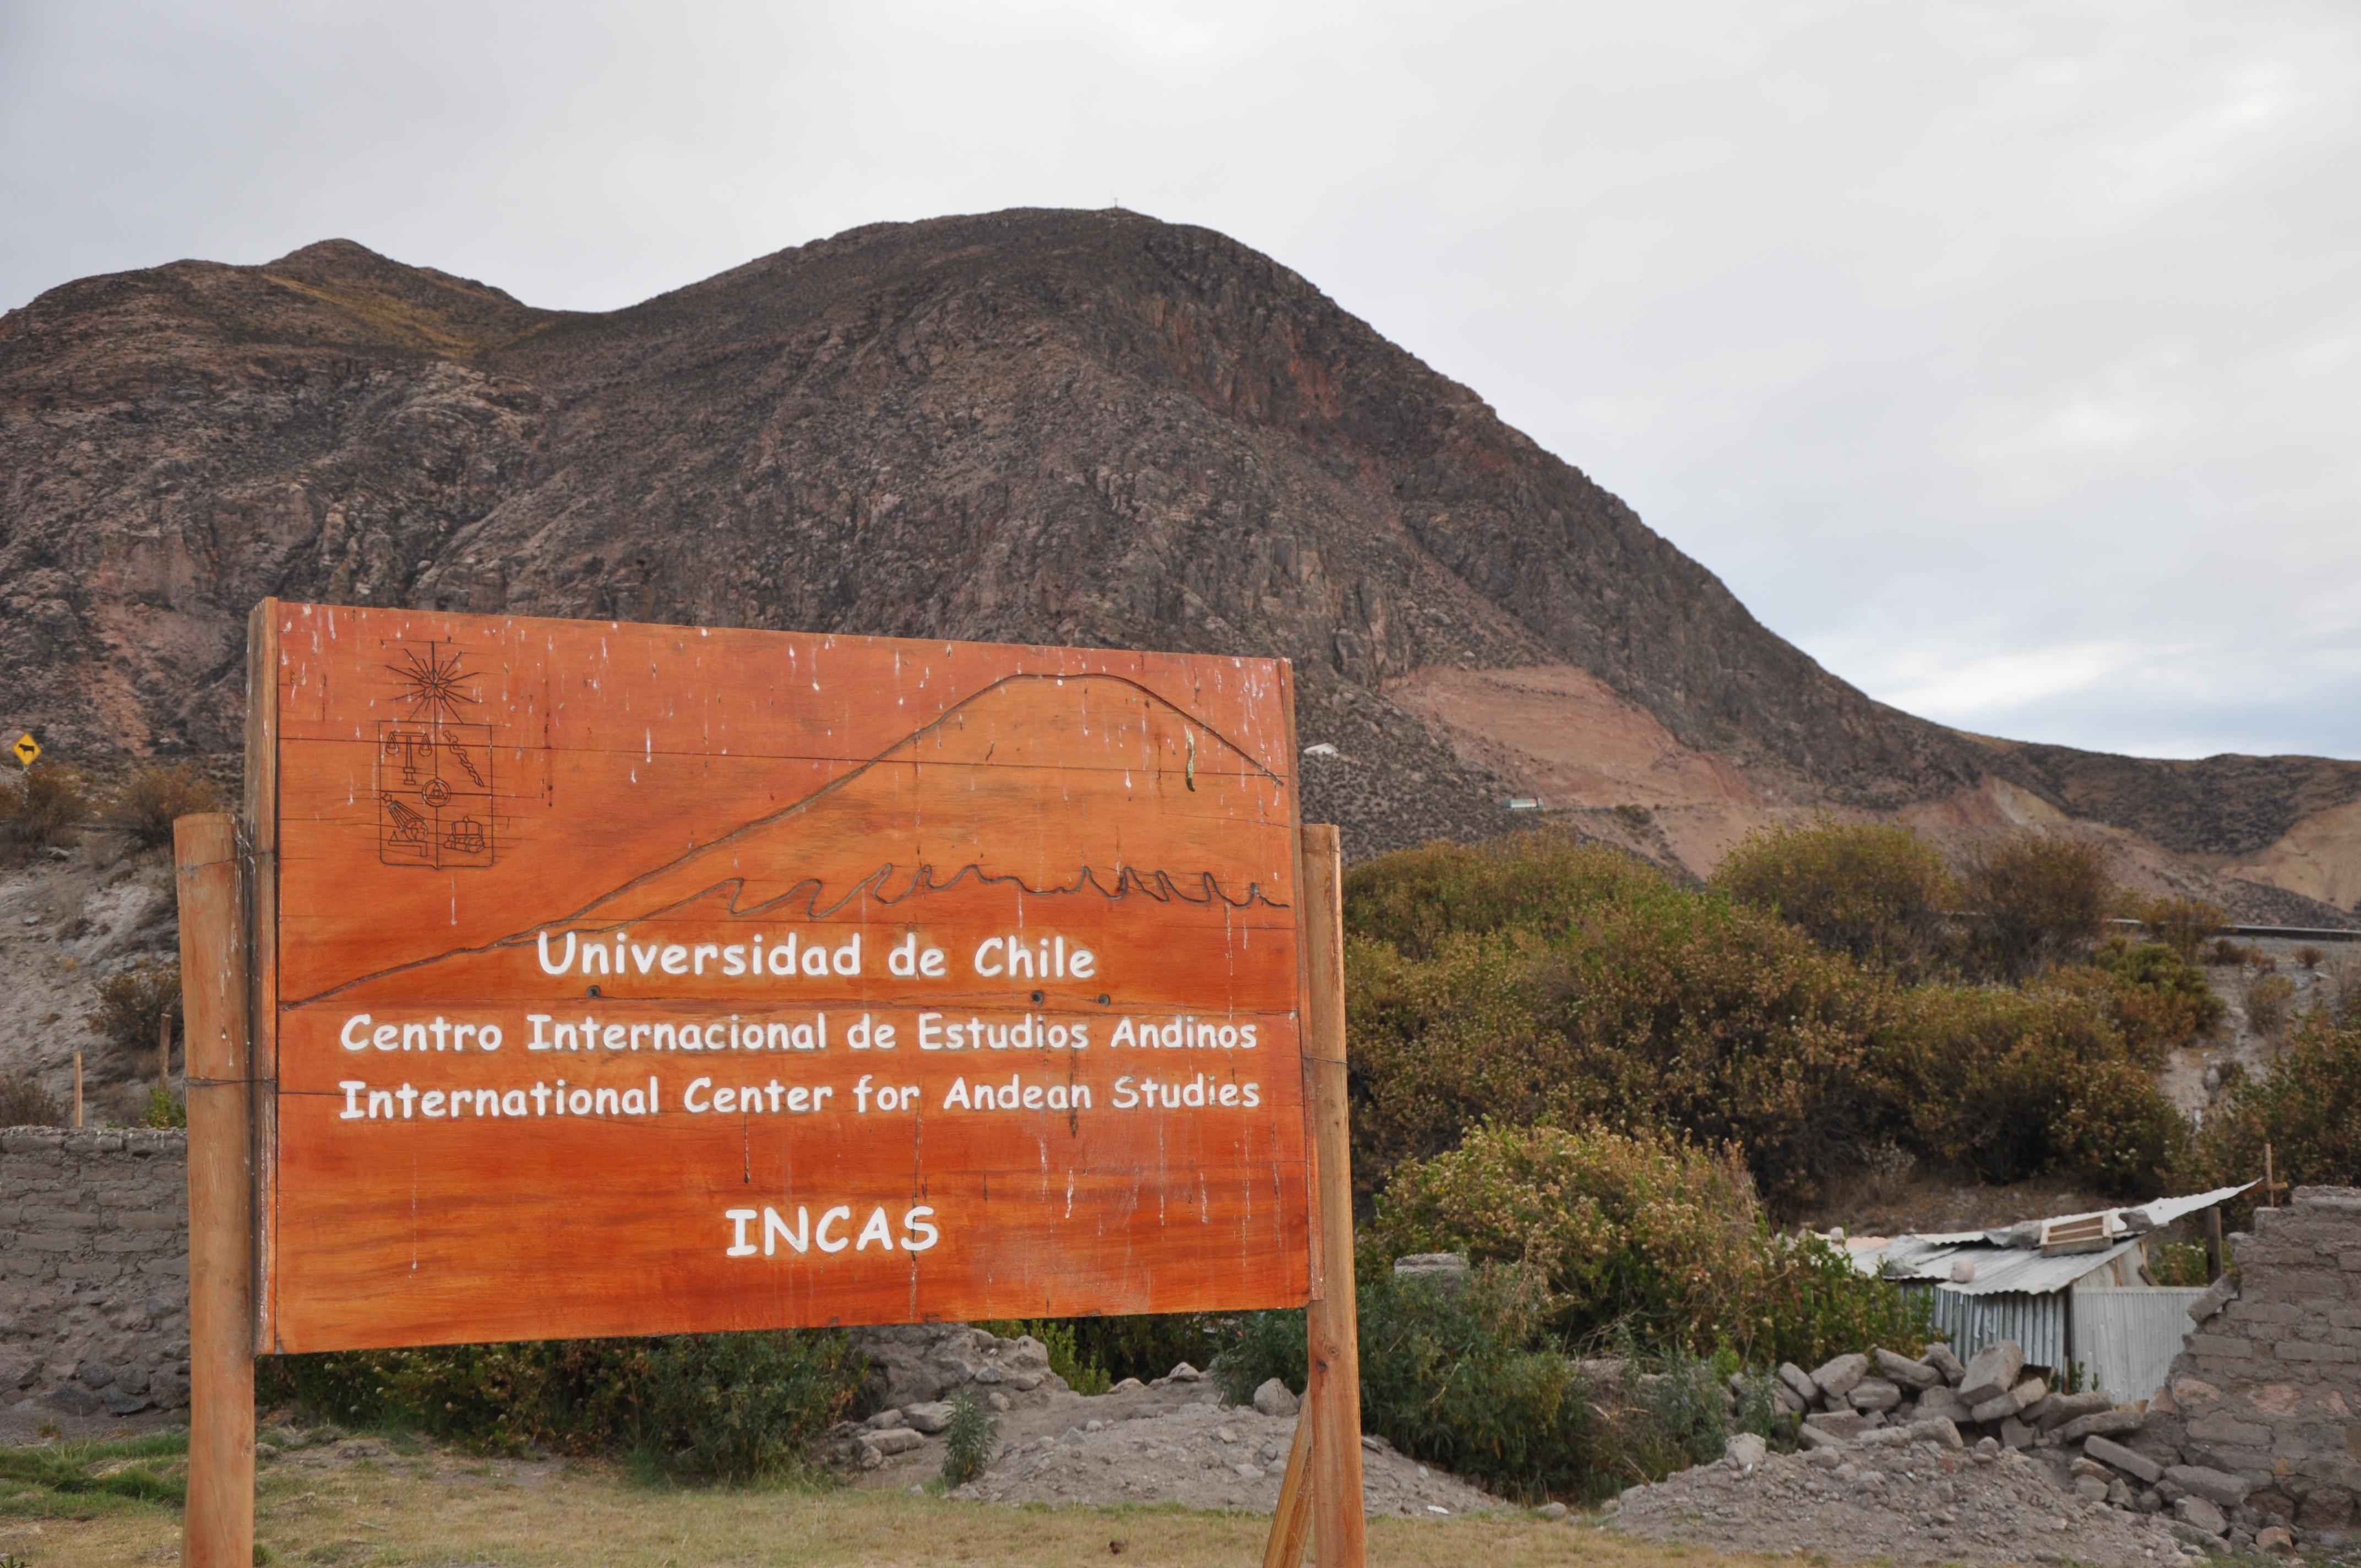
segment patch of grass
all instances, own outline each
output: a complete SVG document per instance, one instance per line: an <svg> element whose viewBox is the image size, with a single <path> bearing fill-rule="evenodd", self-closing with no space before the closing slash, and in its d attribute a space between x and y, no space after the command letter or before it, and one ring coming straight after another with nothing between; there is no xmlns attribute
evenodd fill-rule
<svg viewBox="0 0 2361 1568"><path fill-rule="evenodd" d="M883 1490L636 1485L615 1464L577 1464L525 1480L507 1464L491 1482L468 1476L444 1456L431 1477L307 1471L280 1462L264 1465L258 1494L258 1538L278 1563L500 1563L502 1568L874 1568L879 1565L948 1562L967 1568L1049 1568L1110 1563L1109 1540L1127 1540L1124 1559L1167 1568L1224 1568L1258 1560L1269 1523L1265 1516L1168 1508L1001 1508ZM1577 1556L1588 1568L1767 1568L1772 1560L1645 1541L1513 1511L1496 1516L1369 1521L1369 1560L1397 1568L1460 1568L1473 1559L1490 1568L1556 1568ZM180 1514L163 1506L135 1506L118 1513L47 1524L31 1549L38 1568L152 1568L179 1545Z"/></svg>
<svg viewBox="0 0 2361 1568"><path fill-rule="evenodd" d="M0 1517L49 1519L75 1518L137 1504L178 1505L185 1499L186 1432L163 1432L126 1440L24 1445L0 1448Z"/></svg>

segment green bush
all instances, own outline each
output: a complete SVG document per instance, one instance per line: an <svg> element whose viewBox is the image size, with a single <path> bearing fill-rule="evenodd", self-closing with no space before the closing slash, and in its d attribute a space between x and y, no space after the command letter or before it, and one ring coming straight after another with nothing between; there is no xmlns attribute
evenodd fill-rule
<svg viewBox="0 0 2361 1568"><path fill-rule="evenodd" d="M2106 1003L2127 1044L2151 1067L2161 1067L2166 1052L2216 1026L2226 1008L2192 957L2165 941L2134 943L2117 937L2102 944L2092 955L2091 969L2106 977L2112 989Z"/></svg>
<svg viewBox="0 0 2361 1568"><path fill-rule="evenodd" d="M945 1431L946 1448L941 1475L946 1486L959 1486L981 1475L992 1460L998 1428L970 1390L962 1389L954 1397L950 1416Z"/></svg>
<svg viewBox="0 0 2361 1568"><path fill-rule="evenodd" d="M1629 1486L1719 1457L1728 1434L1723 1365L1688 1355L1579 1364L1564 1354L1549 1333L1536 1280L1521 1266L1478 1263L1457 1289L1427 1279L1398 1280L1389 1269L1376 1269L1357 1288L1363 1427L1412 1457L1472 1479L1502 1495L1532 1503L1551 1496L1597 1501ZM1306 1373L1305 1321L1301 1310L1250 1314L1212 1371L1228 1398L1243 1402L1267 1378L1276 1376L1301 1392ZM1772 1395L1759 1376L1741 1417L1767 1431Z"/></svg>
<svg viewBox="0 0 2361 1568"><path fill-rule="evenodd" d="M219 810L219 796L211 782L191 763L144 765L127 777L111 797L105 816L106 825L125 831L144 848L158 848L173 842L174 823L182 816Z"/></svg>
<svg viewBox="0 0 2361 1568"><path fill-rule="evenodd" d="M1660 1134L1494 1126L1478 1129L1457 1151L1400 1168L1380 1201L1367 1248L1377 1261L1418 1252L1450 1251L1525 1270L1542 1321L1568 1348L1616 1343L1652 1357L1730 1351L1749 1364L1817 1363L1841 1351L1923 1334L1925 1323L1894 1286L1857 1272L1841 1252L1813 1237L1776 1237L1767 1229L1744 1166L1730 1150L1714 1155Z"/></svg>
<svg viewBox="0 0 2361 1568"><path fill-rule="evenodd" d="M185 1101L171 1094L169 1090L159 1085L150 1090L148 1101L138 1125L152 1129L186 1129L188 1124Z"/></svg>
<svg viewBox="0 0 2361 1568"><path fill-rule="evenodd" d="M2210 1283L2205 1249L2202 1244L2165 1242L2158 1244L2156 1255L2149 1266L2149 1272L2155 1285L2166 1287L2204 1287Z"/></svg>
<svg viewBox="0 0 2361 1568"><path fill-rule="evenodd" d="M1446 1250L1531 1269L1545 1288L1542 1309L1550 1328L1569 1346L1625 1333L1648 1348L1713 1346L1745 1337L1740 1326L1763 1266L1760 1218L1748 1174L1732 1152L1708 1153L1662 1133L1491 1125L1477 1129L1455 1151L1399 1168L1379 1201L1371 1243L1381 1258Z"/></svg>
<svg viewBox="0 0 2361 1568"><path fill-rule="evenodd" d="M1355 882L1374 914L1348 904L1347 988L1357 1183L1371 1191L1396 1164L1444 1152L1481 1122L1672 1127L1703 1143L1740 1145L1761 1190L1784 1209L1806 1201L1868 1134L1857 1080L1872 1021L1874 991L1852 966L1769 916L1672 883L1611 850L1567 849L1552 836L1533 833L1475 850L1409 851L1357 869ZM1469 931L1436 932L1448 895L1476 911Z"/></svg>
<svg viewBox="0 0 2361 1568"><path fill-rule="evenodd" d="M1907 827L1823 824L1757 830L1732 850L1714 877L1714 885L1741 904L1763 910L1797 927L1824 948L1845 953L1858 962L1913 979L1945 967L1953 946L1949 914L1959 894L1940 857Z"/></svg>
<svg viewBox="0 0 2361 1568"><path fill-rule="evenodd" d="M2077 960L2092 948L2120 896L2108 872L2105 851L2097 845L2075 839L2037 836L2014 838L1982 849L1971 860L1962 879L1962 897L1973 915L1971 945L1990 974L2007 979L2024 979L2051 965Z"/></svg>
<svg viewBox="0 0 2361 1568"><path fill-rule="evenodd" d="M1401 1452L1519 1498L1580 1494L1597 1460L1589 1446L1594 1419L1578 1369L1543 1335L1529 1282L1519 1270L1484 1265L1456 1290L1425 1281L1403 1283L1383 1269L1361 1283L1357 1294L1363 1430L1383 1435ZM1305 1321L1301 1310L1251 1314L1235 1345L1215 1360L1213 1372L1227 1398L1243 1403L1266 1378L1278 1376L1301 1392L1306 1375Z"/></svg>
<svg viewBox="0 0 2361 1568"><path fill-rule="evenodd" d="M2299 1185L2361 1185L2361 1027L2340 1027L2325 1016L2314 1013L2297 1019L2281 1055L2267 1076L2235 1080L2227 1102L2211 1113L2191 1153L2191 1190L2257 1180L2264 1175L2264 1145L2269 1144L2277 1178ZM2237 1203L2234 1223L2246 1214L2251 1200Z"/></svg>
<svg viewBox="0 0 2361 1568"><path fill-rule="evenodd" d="M791 1471L812 1438L851 1411L867 1364L842 1333L831 1331L700 1334L653 1338L508 1343L268 1358L259 1366L265 1398L290 1399L348 1425L399 1425L491 1451L515 1451L535 1443L568 1453L621 1452L642 1455L670 1474L748 1480Z"/></svg>

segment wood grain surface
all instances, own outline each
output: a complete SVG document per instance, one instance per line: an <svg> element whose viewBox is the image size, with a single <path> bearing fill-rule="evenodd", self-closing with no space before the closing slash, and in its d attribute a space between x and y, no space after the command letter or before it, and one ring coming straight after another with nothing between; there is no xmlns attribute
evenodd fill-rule
<svg viewBox="0 0 2361 1568"><path fill-rule="evenodd" d="M256 795L269 801L256 971L263 979L259 1346L273 1351L818 1324L1269 1307L1308 1299L1308 1178L1299 1020L1297 818L1290 671L1275 662L268 604L257 621Z"/></svg>

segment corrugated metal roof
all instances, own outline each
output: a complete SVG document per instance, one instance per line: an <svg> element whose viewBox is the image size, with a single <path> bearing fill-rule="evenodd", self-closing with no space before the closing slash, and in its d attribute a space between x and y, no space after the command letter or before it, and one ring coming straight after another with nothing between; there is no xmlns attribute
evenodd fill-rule
<svg viewBox="0 0 2361 1568"><path fill-rule="evenodd" d="M2006 1292L2046 1294L2063 1289L2140 1245L2139 1237L2128 1238L2103 1251L2045 1257L2038 1250L1989 1245L1981 1241L1951 1245L1919 1237L1904 1236L1881 1248L1855 1255L1856 1265L1864 1272L1937 1283L1960 1295L1978 1296ZM1953 1278L1954 1265L1961 1260L1973 1264L1973 1279L1960 1281Z"/></svg>
<svg viewBox="0 0 2361 1568"><path fill-rule="evenodd" d="M1864 1272L1898 1278L1934 1282L1961 1295L1979 1296L2010 1292L2046 1294L2062 1290L2138 1247L2144 1234L2234 1198L2255 1184L2249 1183L2193 1195L2162 1198L2135 1208L2090 1212L1994 1230L1900 1236L1881 1246L1852 1252L1853 1263ZM2117 1217L2111 1228L2129 1231L2125 1239L2100 1251L2046 1257L2034 1243L2044 1224L2103 1214ZM1963 1282L1953 1277L1956 1264L1971 1263L1973 1277Z"/></svg>

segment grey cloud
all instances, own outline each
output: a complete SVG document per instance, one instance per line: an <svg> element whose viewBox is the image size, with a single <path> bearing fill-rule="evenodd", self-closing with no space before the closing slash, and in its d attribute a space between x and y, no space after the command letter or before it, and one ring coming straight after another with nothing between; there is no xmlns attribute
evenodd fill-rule
<svg viewBox="0 0 2361 1568"><path fill-rule="evenodd" d="M2361 751L2361 14L2344 3L1525 6L1038 4L666 6L0 5L0 304L78 276L194 256L254 262L331 234L499 284L538 304L609 308L853 224L1016 204L1125 205L1224 229L1279 257L1608 486L1726 579L1764 620L1875 695L1981 730L2135 751Z"/></svg>

